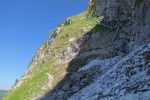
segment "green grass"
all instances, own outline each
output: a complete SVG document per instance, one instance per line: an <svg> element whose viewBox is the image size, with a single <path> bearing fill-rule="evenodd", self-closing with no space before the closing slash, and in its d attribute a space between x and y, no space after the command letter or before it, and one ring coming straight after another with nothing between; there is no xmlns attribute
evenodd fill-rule
<svg viewBox="0 0 150 100"><path fill-rule="evenodd" d="M94 34L96 32L103 33L109 31L110 31L110 29L98 24L97 24L94 29Z"/></svg>
<svg viewBox="0 0 150 100"><path fill-rule="evenodd" d="M50 62L46 64L48 65L43 66L45 65L40 64L36 66L35 67L31 72L30 75L32 77L31 79L29 78L21 84L21 86L14 91L10 91L7 97L3 99L6 100L23 100L29 98L28 100L30 100L30 98L32 98L35 93L35 96L41 92L42 91L41 86L42 85L46 84L47 82L47 77L46 73L50 73L51 71L51 64L54 62L50 61Z"/></svg>
<svg viewBox="0 0 150 100"><path fill-rule="evenodd" d="M53 29L50 33L50 37L52 37L54 33L54 31Z"/></svg>
<svg viewBox="0 0 150 100"><path fill-rule="evenodd" d="M54 76L55 81L53 82L53 86L55 86L65 77L59 73L67 72L66 71L66 67L67 69L66 65L64 65L62 64L60 68L54 67L55 60L50 60L52 61L48 61L44 64L42 64L42 63L36 66L35 67L32 71L31 70L30 76L32 76L31 80L30 78L23 82L20 87L15 90L10 91L6 97L5 96L4 100L30 100L32 98L37 96L37 95L42 93L46 91L41 89L43 88L40 87L46 86L48 82L48 77L47 73L48 73L53 76Z"/></svg>

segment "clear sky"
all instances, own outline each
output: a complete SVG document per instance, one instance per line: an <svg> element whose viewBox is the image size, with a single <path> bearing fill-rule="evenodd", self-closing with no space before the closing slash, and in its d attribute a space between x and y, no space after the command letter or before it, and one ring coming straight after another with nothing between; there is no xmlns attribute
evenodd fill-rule
<svg viewBox="0 0 150 100"><path fill-rule="evenodd" d="M89 0L0 0L0 89L8 89L12 86L16 79L20 78L20 76L24 73L27 68L29 62L30 62L36 51L43 42L47 39L49 35L49 31L53 29L59 23L63 21L63 19L69 16L80 13L81 12L86 8L88 1Z"/></svg>

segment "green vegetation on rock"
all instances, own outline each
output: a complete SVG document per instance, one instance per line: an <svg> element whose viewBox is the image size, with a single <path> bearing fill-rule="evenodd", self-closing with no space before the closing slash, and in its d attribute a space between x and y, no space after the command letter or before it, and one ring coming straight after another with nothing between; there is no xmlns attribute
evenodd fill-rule
<svg viewBox="0 0 150 100"><path fill-rule="evenodd" d="M50 33L51 38L52 37L54 33L53 29Z"/></svg>
<svg viewBox="0 0 150 100"><path fill-rule="evenodd" d="M39 95L37 94L42 94L48 90L45 89L51 88L48 85L48 74L52 75L52 77L53 75L55 80L52 84L53 87L64 77L59 74L60 73L65 72L65 67L66 69L65 65L59 69L58 70L56 66L54 69L55 64L54 66L55 60L51 60L49 61L45 61L45 64L41 63L35 66L36 67L32 70L30 72L28 75L30 77L25 78L23 82L19 87L14 90L11 90L8 94L4 99L5 100L32 100L30 99Z"/></svg>
<svg viewBox="0 0 150 100"><path fill-rule="evenodd" d="M95 16L95 10L96 12L95 6L96 0L91 0L89 3L87 10L87 16L93 16L91 17Z"/></svg>
<svg viewBox="0 0 150 100"><path fill-rule="evenodd" d="M86 33L96 26L97 22L93 19L91 18L87 18L86 13L85 11L84 13L78 14L80 15L73 16L69 18L73 23L68 25L66 25L61 27L62 29L62 30L57 36L55 42L52 43L51 48L51 52L61 57L62 55L61 56L62 52L63 52L67 49L65 48L72 42L69 42L69 39L72 38L78 39L79 38L86 34Z"/></svg>
<svg viewBox="0 0 150 100"><path fill-rule="evenodd" d="M65 25L60 24L59 27L61 27L61 31L57 34L57 36L55 40L51 45L50 52L58 56L54 57L53 57L46 52L44 55L44 57L31 69L28 72L25 76L20 84L17 88L10 90L8 94L4 98L4 100L31 100L31 98L37 97L56 86L65 76L67 72L68 63L60 64L57 63L60 59L62 57L62 53L65 51L66 51L67 46L69 46L72 42L69 41L70 38L74 38L76 40L83 36L93 29L97 24L97 22L92 18L87 18L86 13L87 12L85 12L78 15L70 17L69 20L73 21L72 22L71 24ZM37 52L44 51L47 47L47 42L45 42L39 49ZM49 86L49 76L47 75L51 75L54 79L54 82L53 80L51 86ZM37 56L35 56L30 64L31 65L32 65ZM54 34L53 30L50 35L52 36Z"/></svg>

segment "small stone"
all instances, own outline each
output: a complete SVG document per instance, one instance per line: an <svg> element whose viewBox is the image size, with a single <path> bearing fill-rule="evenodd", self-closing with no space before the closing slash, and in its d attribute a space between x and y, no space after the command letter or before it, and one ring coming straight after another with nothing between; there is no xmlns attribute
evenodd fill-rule
<svg viewBox="0 0 150 100"><path fill-rule="evenodd" d="M78 91L79 91L79 87L78 86L74 86L73 85L72 90L74 93Z"/></svg>
<svg viewBox="0 0 150 100"><path fill-rule="evenodd" d="M110 88L106 89L103 93L103 95L108 95L110 93L111 89Z"/></svg>
<svg viewBox="0 0 150 100"><path fill-rule="evenodd" d="M127 19L127 16L125 15L122 15L122 17L121 15L119 19L121 20L119 21L123 21Z"/></svg>
<svg viewBox="0 0 150 100"><path fill-rule="evenodd" d="M62 88L62 90L66 91L70 89L70 85L69 84L65 84Z"/></svg>

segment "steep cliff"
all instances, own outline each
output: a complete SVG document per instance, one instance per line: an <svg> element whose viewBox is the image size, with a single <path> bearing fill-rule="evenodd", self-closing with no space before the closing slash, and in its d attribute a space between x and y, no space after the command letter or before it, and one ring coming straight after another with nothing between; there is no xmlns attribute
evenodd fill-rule
<svg viewBox="0 0 150 100"><path fill-rule="evenodd" d="M49 39L40 47L35 56L31 62L26 73L22 77L12 88L4 99L5 100L34 100L38 99L45 100L110 100L134 100L132 99L141 100L150 100L150 43L150 17L149 19L150 11L150 0L90 0L89 4L86 11L78 15L76 15L66 19L60 24L52 31L51 31Z"/></svg>

